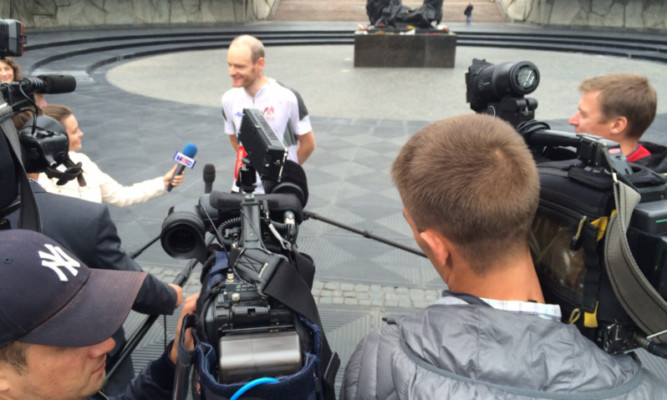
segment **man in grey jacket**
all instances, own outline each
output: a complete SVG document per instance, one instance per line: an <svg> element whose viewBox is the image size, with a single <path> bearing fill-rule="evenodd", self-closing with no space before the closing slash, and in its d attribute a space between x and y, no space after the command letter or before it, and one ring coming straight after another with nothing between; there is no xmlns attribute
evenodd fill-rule
<svg viewBox="0 0 667 400"><path fill-rule="evenodd" d="M539 202L539 179L534 161L522 138L505 121L486 115L466 115L443 120L430 125L413 135L401 150L392 167L392 176L403 202L403 212L418 244L449 288L438 301L425 309L411 314L389 319L385 327L372 332L359 343L346 368L341 391L341 399L526 399L530 398L667 399L667 385L645 370L630 356L610 356L583 337L575 327L561 323L559 306L545 304L526 239Z"/></svg>

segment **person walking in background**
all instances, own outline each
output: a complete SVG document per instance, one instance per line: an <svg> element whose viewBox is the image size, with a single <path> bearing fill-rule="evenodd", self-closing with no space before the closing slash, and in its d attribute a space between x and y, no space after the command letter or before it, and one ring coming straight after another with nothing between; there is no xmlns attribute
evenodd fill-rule
<svg viewBox="0 0 667 400"><path fill-rule="evenodd" d="M471 19L473 8L474 8L472 4L470 3L469 3L464 12L464 15L466 15L466 24L470 24L471 23Z"/></svg>

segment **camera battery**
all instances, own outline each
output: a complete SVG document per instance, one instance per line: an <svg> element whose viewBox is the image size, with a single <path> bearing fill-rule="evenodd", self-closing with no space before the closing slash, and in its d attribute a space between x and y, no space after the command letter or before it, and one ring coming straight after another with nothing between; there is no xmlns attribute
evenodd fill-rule
<svg viewBox="0 0 667 400"><path fill-rule="evenodd" d="M218 379L223 383L230 383L241 382L266 376L273 377L293 374L299 371L302 365L300 343L297 331L281 331L279 332L270 332L223 336L219 341L219 365L220 369Z"/></svg>
<svg viewBox="0 0 667 400"><path fill-rule="evenodd" d="M653 234L661 235L667 233L667 200L661 200L644 203L641 203L636 206L632 216L630 226L639 230Z"/></svg>

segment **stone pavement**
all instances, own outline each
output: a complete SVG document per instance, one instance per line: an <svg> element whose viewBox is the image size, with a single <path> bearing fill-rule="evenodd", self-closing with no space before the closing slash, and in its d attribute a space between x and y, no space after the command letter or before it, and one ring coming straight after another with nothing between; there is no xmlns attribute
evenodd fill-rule
<svg viewBox="0 0 667 400"><path fill-rule="evenodd" d="M444 70L404 69L353 69L352 45L271 47L267 49L267 74L299 90L309 109L318 147L305 166L309 181L310 196L307 210L407 246L415 247L410 230L402 217L400 200L390 181L389 167L406 138L431 121L471 111L465 101L464 75L473 58L484 58L492 62L531 60L542 70L542 84L532 96L540 100L536 118L550 122L554 129L570 131L566 120L575 111L579 96L576 87L583 78L596 74L631 71L648 75L662 100L667 98L667 83L663 64L616 58L578 54L467 47L459 47L455 68ZM175 204L194 203L203 191L202 166L211 162L216 168L215 190L229 191L234 154L223 132L218 99L231 84L226 72L225 49L162 55L109 64L90 71L67 70L66 61L45 65L33 73L73 73L79 83L75 93L46 96L49 102L71 105L84 133L83 150L104 170L125 185L164 174L173 164L172 155L189 141L199 146L196 168L186 173L185 183L170 193L145 204L125 208L109 207L126 249L133 253L159 234L168 209ZM383 316L425 306L437 298L444 285L426 259L312 219L300 225L299 248L314 257L317 269L314 292L330 343L345 364L359 339L372 328L380 326ZM136 258L141 265L165 281L172 281L186 261L169 258L157 243ZM168 335L173 335L175 316L159 320L133 355L137 369L158 355L162 344L163 323ZM658 118L646 138L666 144L663 133L667 128L667 103L661 102ZM667 376L664 361L639 353L646 364ZM199 291L199 269L195 269L185 288L188 294ZM141 321L135 314L127 322L128 333ZM494 25L494 29L517 29L516 25ZM452 25L453 29L471 29L462 25Z"/></svg>

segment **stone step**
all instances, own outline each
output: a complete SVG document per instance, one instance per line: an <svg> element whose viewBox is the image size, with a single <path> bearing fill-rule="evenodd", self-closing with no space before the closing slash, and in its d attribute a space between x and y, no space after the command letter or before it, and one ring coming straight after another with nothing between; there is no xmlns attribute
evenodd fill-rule
<svg viewBox="0 0 667 400"><path fill-rule="evenodd" d="M361 23L368 23L368 17L366 11L366 0L280 0L275 13L270 19L277 21L351 21ZM462 22L466 20L463 11L469 2L474 5L473 22L508 22L509 20L504 14L497 3L487 0L475 0L471 1L445 1L443 5L443 22ZM412 9L420 7L424 1L416 0L406 0L401 3Z"/></svg>

